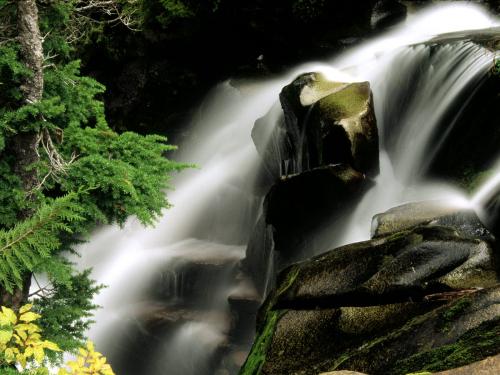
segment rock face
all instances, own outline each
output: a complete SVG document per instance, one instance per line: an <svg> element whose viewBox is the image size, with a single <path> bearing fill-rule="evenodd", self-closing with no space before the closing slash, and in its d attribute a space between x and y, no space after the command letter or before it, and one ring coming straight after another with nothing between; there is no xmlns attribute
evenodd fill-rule
<svg viewBox="0 0 500 375"><path fill-rule="evenodd" d="M265 197L261 216L257 222L248 245L246 257L243 263L243 270L254 279L258 292L263 293L267 284L272 286L275 274L287 265L328 249L335 234L330 228L341 230L342 225L336 225L344 213L356 203L372 184L370 179L379 173L379 151L378 134L369 82L349 83L330 81L322 73L307 73L301 75L281 90L280 105L275 104L268 114L256 122L252 132L252 138L261 157L268 177L261 179L270 185L261 190L268 191Z"/></svg>
<svg viewBox="0 0 500 375"><path fill-rule="evenodd" d="M500 371L500 354L495 356L489 357L481 361L465 366L449 370L437 372L419 372L418 375L497 375ZM363 373L345 370L338 371L334 371L325 373L318 374L321 375L367 375Z"/></svg>
<svg viewBox="0 0 500 375"><path fill-rule="evenodd" d="M307 171L303 173L282 178L272 187L265 199L263 207L263 213L257 224L247 249L246 258L243 263L245 269L256 281L259 291L263 291L267 270L271 265L276 271L293 262L327 249L328 239L333 235L328 228L332 228L337 221L341 219L345 209L349 207L371 186L371 182L365 176L346 165L339 164L322 167Z"/></svg>
<svg viewBox="0 0 500 375"><path fill-rule="evenodd" d="M421 371L440 371L466 365L498 353L500 349L500 285L498 281L498 258L495 240L471 212L454 210L434 202L424 202L399 207L377 216L377 237L371 240L344 246L308 260L292 265L279 274L276 288L272 291L259 312L257 323L258 335L251 352L240 373L257 375L312 374L337 370L356 371L373 375L392 375ZM411 217L397 225L397 218L401 219L405 214Z"/></svg>
<svg viewBox="0 0 500 375"><path fill-rule="evenodd" d="M442 225L454 228L464 237L488 239L493 239L492 234L485 228L476 214L472 209L466 209L462 208L451 201L426 201L424 202L416 202L410 203L393 208L383 213L375 215L372 220L372 226L371 231L372 237L378 237L404 230L419 225L427 224L438 225Z"/></svg>
<svg viewBox="0 0 500 375"><path fill-rule="evenodd" d="M278 119L276 127L272 132L271 140L268 145L262 143L264 133L269 132L269 122L264 118L256 122L252 135L257 148L272 172L281 174L296 173L322 166L339 163L347 164L370 177L377 175L379 170L378 145L378 134L369 82L348 83L329 81L322 73L307 73L299 76L290 84L284 87L280 94L280 100L284 114L283 118ZM270 117L275 109L265 117Z"/></svg>

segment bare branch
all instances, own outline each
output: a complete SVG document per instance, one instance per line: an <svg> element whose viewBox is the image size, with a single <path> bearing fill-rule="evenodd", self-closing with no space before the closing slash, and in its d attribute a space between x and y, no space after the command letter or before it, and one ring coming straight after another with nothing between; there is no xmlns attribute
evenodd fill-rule
<svg viewBox="0 0 500 375"><path fill-rule="evenodd" d="M70 160L68 162L62 157L53 143L52 138L47 128L42 130L38 135L36 152L40 158L39 150L41 145L49 164L49 170L47 173L35 187L34 190L40 190L49 178L53 178L55 181L59 181L59 176L63 175L67 175L67 171L70 165L78 158L77 154L73 153ZM60 142L62 142L62 131L60 134Z"/></svg>

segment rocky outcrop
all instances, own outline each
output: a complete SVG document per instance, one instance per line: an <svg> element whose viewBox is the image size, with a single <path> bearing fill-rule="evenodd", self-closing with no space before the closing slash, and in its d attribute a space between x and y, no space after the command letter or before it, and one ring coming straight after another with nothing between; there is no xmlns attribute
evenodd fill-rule
<svg viewBox="0 0 500 375"><path fill-rule="evenodd" d="M447 226L457 230L460 235L464 237L492 240L493 236L485 227L477 216L474 210L468 208L464 208L452 201L440 200L442 201L435 201L413 202L392 208L385 212L374 216L372 220L372 226L371 231L372 237L378 237L401 231L419 225L430 224Z"/></svg>
<svg viewBox="0 0 500 375"><path fill-rule="evenodd" d="M277 286L260 309L257 322L258 335L251 352L240 374L261 374L272 375L293 374L316 375L322 372L338 370L358 371L374 375L401 375L422 370L439 371L466 365L498 353L500 346L500 286L498 280L498 262L494 239L471 212L448 209L442 205L432 206L437 202L426 202L399 207L379 216L377 237L371 240L344 246L308 260L290 266L278 276ZM397 219L407 214L412 218L402 221L402 226L396 226Z"/></svg>
<svg viewBox="0 0 500 375"><path fill-rule="evenodd" d="M377 175L379 170L378 147L378 134L369 82L348 83L329 81L322 73L305 73L296 78L293 82L283 88L280 94L280 101L285 116L277 119L275 129L271 131L269 127L273 125L266 121L269 117L273 118L276 109L272 109L266 117L256 122L252 133L252 137L268 169L274 174L283 175L300 172L322 166L339 163L346 164L371 177ZM263 139L269 139L269 132L271 140L264 144Z"/></svg>
<svg viewBox="0 0 500 375"><path fill-rule="evenodd" d="M481 361L476 362L472 364L449 370L436 372L432 372L424 371L412 374L415 375L497 375L500 371L500 354L495 356L489 357ZM367 375L363 373L345 370L341 370L339 371L335 371L324 373L318 375Z"/></svg>
<svg viewBox="0 0 500 375"><path fill-rule="evenodd" d="M258 221L248 246L243 266L249 275L252 275L257 284L258 290L262 293L269 275L291 263L327 249L333 233L330 229L343 217L344 210L352 205L373 184L365 176L346 165L339 164L317 168L300 174L288 176L281 179L271 188L264 201L262 217Z"/></svg>
<svg viewBox="0 0 500 375"><path fill-rule="evenodd" d="M330 81L321 73L305 73L283 88L280 94L281 107L276 103L267 114L256 122L252 131L252 138L266 170L268 185L260 190L268 191L264 200L263 211L255 226L247 248L246 258L243 263L243 270L253 278L259 293L272 286L275 274L290 263L327 250L336 234L332 228L342 229L342 225L336 225L346 210L353 206L372 185L370 178L378 174L379 168L378 132L369 82L350 83Z"/></svg>

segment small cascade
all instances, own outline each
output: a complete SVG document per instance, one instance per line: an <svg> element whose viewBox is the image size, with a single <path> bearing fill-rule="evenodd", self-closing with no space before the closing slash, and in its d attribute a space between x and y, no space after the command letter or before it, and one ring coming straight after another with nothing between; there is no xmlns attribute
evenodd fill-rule
<svg viewBox="0 0 500 375"><path fill-rule="evenodd" d="M481 220L496 234L500 233L500 162L499 160L491 170L491 175L479 188L472 197L471 202Z"/></svg>

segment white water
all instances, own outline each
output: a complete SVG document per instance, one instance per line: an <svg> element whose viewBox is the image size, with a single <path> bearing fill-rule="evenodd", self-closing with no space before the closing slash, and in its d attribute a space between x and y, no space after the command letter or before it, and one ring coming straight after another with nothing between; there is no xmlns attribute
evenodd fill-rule
<svg viewBox="0 0 500 375"><path fill-rule="evenodd" d="M439 6L410 17L403 25L328 62L306 64L275 80L255 83L243 83L234 88L228 83L221 84L213 90L193 120L190 141L181 146L180 160L198 163L201 169L185 172L174 181L177 191L167 193L174 206L154 229L145 229L132 219L122 231L114 227L102 229L95 233L91 242L79 248L83 257L78 261L81 268L94 267L93 275L99 282L110 286L97 297L96 303L104 306L96 315L96 324L88 334L105 353L118 344L145 298L144 296L152 276L161 268L175 267L175 259L200 256L210 258L231 255L236 259L242 256L242 250L253 225L260 200L252 194L252 184L260 162L249 134L255 120L267 113L276 101L281 88L300 73L321 70L334 80L369 80L372 85L381 140L381 172L376 185L365 197L354 212L343 238L332 239L332 246L369 238L371 216L396 205L413 200L456 197L459 202L465 201L460 193L449 187L421 181L422 166L428 162L440 140L435 131L454 97L484 74L491 60L477 48L466 43L440 48L432 55L428 46L407 46L425 41L440 33L496 26L497 22L477 6L449 4ZM179 374L187 375L203 367L210 355L224 338L227 328L224 324L212 324L208 317L206 321L186 323L160 345L154 363L161 368L162 361L182 370ZM152 369L144 375L157 375L159 370ZM402 95L410 89L414 91L408 98ZM419 79L412 81L418 71ZM440 128L440 135L447 132Z"/></svg>

